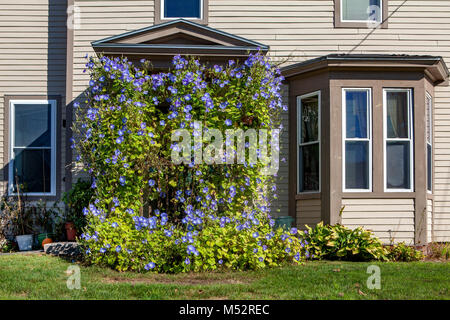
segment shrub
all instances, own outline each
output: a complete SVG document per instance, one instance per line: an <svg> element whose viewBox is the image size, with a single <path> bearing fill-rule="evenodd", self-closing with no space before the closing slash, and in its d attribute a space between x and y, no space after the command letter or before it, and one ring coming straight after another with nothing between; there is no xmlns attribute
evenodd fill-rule
<svg viewBox="0 0 450 320"><path fill-rule="evenodd" d="M341 225L324 225L322 221L313 228L307 226L307 230L300 233L300 237L306 244L306 249L310 258L315 259L344 260L356 261L379 260L387 260L386 256L387 252L380 241L372 235L372 232L358 228L352 230Z"/></svg>
<svg viewBox="0 0 450 320"><path fill-rule="evenodd" d="M449 260L450 258L450 243L431 243L429 249L429 257L433 259L438 259Z"/></svg>
<svg viewBox="0 0 450 320"><path fill-rule="evenodd" d="M424 258L424 254L420 251L417 250L410 246L408 246L403 242L400 243L392 246L387 247L388 252L387 256L390 261L400 261L405 262L418 261L423 259Z"/></svg>
<svg viewBox="0 0 450 320"><path fill-rule="evenodd" d="M176 272L192 270L213 270L218 268L251 269L291 262L301 262L300 241L293 234L271 230L272 222L269 195L276 197L273 177L263 173L269 164L262 161L253 162L246 159L242 164L218 163L236 152L235 144L225 143L231 150L213 152L216 163L194 162L191 154L186 156L173 134L174 130L182 128L201 141L194 140L187 151L201 149L203 143L209 143L205 150L209 149L212 140L222 148L224 142L210 136L209 127L223 132L229 129L266 129L269 137L279 125L279 112L282 107L280 89L282 78L278 69L270 64L262 54L251 54L243 64L231 60L226 66L207 66L192 58L188 60L179 56L174 57L172 69L167 72L153 72L148 61L142 60L139 67L126 59L102 57L98 60L91 58L87 64L91 78L84 109L75 103L78 113L74 130L78 141L72 145L79 151L78 159L91 175L94 196L89 206L83 209L89 223L81 240L87 249L87 259L93 263L105 265L121 270ZM171 156L183 151L182 163L171 162ZM254 147L260 159L265 149Z"/></svg>
<svg viewBox="0 0 450 320"><path fill-rule="evenodd" d="M85 215L83 213L83 209L87 207L93 198L94 196L94 190L91 186L91 182L80 179L72 186L72 189L64 193L63 200L67 207L66 216L66 221L70 221L74 223L76 230L82 231L87 223Z"/></svg>

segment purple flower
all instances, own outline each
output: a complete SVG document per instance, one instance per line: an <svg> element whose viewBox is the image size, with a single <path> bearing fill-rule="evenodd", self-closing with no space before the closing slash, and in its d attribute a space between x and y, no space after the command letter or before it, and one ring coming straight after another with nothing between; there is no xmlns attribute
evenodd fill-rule
<svg viewBox="0 0 450 320"><path fill-rule="evenodd" d="M185 260L185 264L188 265L190 264L190 259L187 257Z"/></svg>
<svg viewBox="0 0 450 320"><path fill-rule="evenodd" d="M252 237L256 238L259 237L259 233L258 232L254 232L252 235Z"/></svg>
<svg viewBox="0 0 450 320"><path fill-rule="evenodd" d="M121 136L117 138L116 141L117 144L121 144L124 140L123 136Z"/></svg>
<svg viewBox="0 0 450 320"><path fill-rule="evenodd" d="M144 269L148 271L148 270L153 269L155 268L155 264L154 262L150 262L144 266Z"/></svg>
<svg viewBox="0 0 450 320"><path fill-rule="evenodd" d="M225 124L228 126L231 126L232 125L232 121L230 119L226 119L228 120L225 120Z"/></svg>
<svg viewBox="0 0 450 320"><path fill-rule="evenodd" d="M116 246L115 250L116 252L120 252L122 249L120 245L119 245L117 246Z"/></svg>
<svg viewBox="0 0 450 320"><path fill-rule="evenodd" d="M152 187L155 185L155 181L151 179L148 181L149 186Z"/></svg>
<svg viewBox="0 0 450 320"><path fill-rule="evenodd" d="M124 176L120 176L119 181L122 186L124 186L126 184L126 180Z"/></svg>

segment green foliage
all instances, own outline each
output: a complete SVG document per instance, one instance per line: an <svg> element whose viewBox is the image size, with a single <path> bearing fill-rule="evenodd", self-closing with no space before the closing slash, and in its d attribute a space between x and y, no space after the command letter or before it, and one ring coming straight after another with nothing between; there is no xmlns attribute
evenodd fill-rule
<svg viewBox="0 0 450 320"><path fill-rule="evenodd" d="M270 197L274 196L273 176L263 174L268 164L263 161L249 162L250 151L265 143L254 141L246 151L246 163L222 163L224 154L214 152L215 162L194 162L192 155L185 156L180 164L173 161L173 153L180 155L179 144L185 140L175 135L175 130L185 129L194 142L186 148L205 152L215 141L230 155L237 151L233 141L230 152L217 137L209 136L210 129L216 129L223 134L229 129L256 130L265 129L268 138L280 124L279 112L282 107L280 91L282 79L279 70L260 54L253 54L242 64L232 60L224 66L207 66L194 59L174 58L172 69L157 73L152 70L149 61L142 60L138 67L126 59L110 58L90 59L86 66L92 75L84 107L73 105L78 108L76 124L74 128L78 141L73 145L79 153L79 160L92 176L94 196L83 212L87 217L88 225L81 240L87 249L86 259L95 264L105 265L120 270L171 272L214 270L219 268L242 269L255 269L293 261L299 264L302 260L300 242L295 237L296 229L290 234L271 230L274 222L270 215ZM263 153L266 148L259 147L259 154Z"/></svg>
<svg viewBox="0 0 450 320"><path fill-rule="evenodd" d="M73 222L75 226L76 230L82 231L86 225L86 218L83 213L83 209L88 206L92 199L94 195L94 191L91 187L91 183L87 181L79 179L72 187L70 191L64 193L63 200L67 207L66 216L66 222Z"/></svg>
<svg viewBox="0 0 450 320"><path fill-rule="evenodd" d="M437 243L435 242L430 244L429 251L429 257L433 259L448 260L450 259L450 243Z"/></svg>
<svg viewBox="0 0 450 320"><path fill-rule="evenodd" d="M306 242L306 247L311 258L316 259L341 260L354 261L383 260L387 260L386 256L387 252L380 240L373 236L372 232L363 229L359 227L353 230L341 225L324 225L322 221L313 228L307 226L307 231L301 232L299 237Z"/></svg>
<svg viewBox="0 0 450 320"><path fill-rule="evenodd" d="M419 261L425 258L424 254L420 251L416 250L414 247L408 246L403 242L400 243L392 246L387 247L388 252L387 256L390 261L400 261L404 262Z"/></svg>
<svg viewBox="0 0 450 320"><path fill-rule="evenodd" d="M0 240L0 253L8 253L13 251L14 250L14 246L12 241L6 240Z"/></svg>
<svg viewBox="0 0 450 320"><path fill-rule="evenodd" d="M194 271L209 271L219 269L234 269L238 270L259 269L266 266L273 267L279 266L290 262L294 263L298 262L300 255L298 255L296 259L295 254L301 252L303 253L300 240L295 236L291 236L284 239L283 235L284 231L280 228L273 232L273 236L269 239L259 236L255 238L252 232L257 232L260 234L270 234L272 231L268 225L263 225L256 230L252 231L248 230L241 232L237 230L233 225L229 224L223 227L216 224L208 227L200 233L197 239L197 247L201 258L194 260Z"/></svg>

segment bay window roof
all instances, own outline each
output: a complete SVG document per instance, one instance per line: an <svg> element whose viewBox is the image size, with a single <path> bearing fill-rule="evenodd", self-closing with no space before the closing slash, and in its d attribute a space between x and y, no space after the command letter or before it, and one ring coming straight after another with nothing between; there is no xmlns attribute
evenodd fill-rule
<svg viewBox="0 0 450 320"><path fill-rule="evenodd" d="M286 78L290 78L311 72L323 69L334 69L343 70L348 69L370 71L374 69L386 69L402 71L409 71L418 70L423 71L426 76L431 80L434 85L445 85L448 83L449 71L442 57L437 56L419 55L397 55L375 54L331 54L328 55L287 66L281 69L282 73Z"/></svg>

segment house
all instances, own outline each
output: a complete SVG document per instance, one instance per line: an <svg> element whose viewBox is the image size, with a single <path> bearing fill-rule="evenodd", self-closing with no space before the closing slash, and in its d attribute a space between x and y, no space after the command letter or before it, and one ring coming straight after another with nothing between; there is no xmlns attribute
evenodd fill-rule
<svg viewBox="0 0 450 320"><path fill-rule="evenodd" d="M285 79L284 98L289 110L283 115L284 129L281 140L283 159L278 176L280 195L275 204L279 209L278 215L292 215L300 228L320 222L340 223L350 227L362 226L371 230L386 243L404 241L410 244L423 245L431 241L450 241L450 89L448 85L450 54L450 2L446 0L425 1L413 0L259 0L1 0L0 8L0 108L2 179L3 191L12 194L17 191L12 178L13 169L28 186L30 199L58 200L79 176L79 169L71 165L74 158L70 145L73 102L81 99L90 78L85 72L85 54L127 55L132 60L148 57L156 68L165 68L175 54L197 55L204 60L220 63L232 58L244 59L248 52L262 50L276 62L282 63Z"/></svg>

